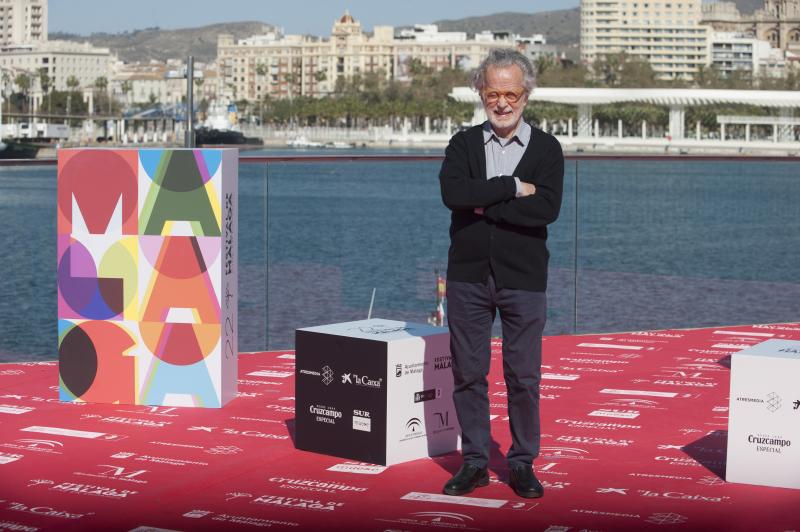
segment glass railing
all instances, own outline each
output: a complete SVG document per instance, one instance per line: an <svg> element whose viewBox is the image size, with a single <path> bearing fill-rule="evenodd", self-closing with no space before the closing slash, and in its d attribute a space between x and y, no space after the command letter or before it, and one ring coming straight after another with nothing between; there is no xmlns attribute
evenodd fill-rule
<svg viewBox="0 0 800 532"><path fill-rule="evenodd" d="M550 228L549 312L546 335L796 321L800 312L800 264L796 252L800 238L800 160L769 158L604 157L568 156L561 216ZM295 328L366 318L372 305L372 317L424 322L435 306L435 271L446 272L449 212L441 203L437 176L442 159L437 156L345 157L241 157L239 178L240 264L239 339L241 351L293 348ZM5 252L0 287L0 361L56 359L55 164L0 167L0 246Z"/></svg>

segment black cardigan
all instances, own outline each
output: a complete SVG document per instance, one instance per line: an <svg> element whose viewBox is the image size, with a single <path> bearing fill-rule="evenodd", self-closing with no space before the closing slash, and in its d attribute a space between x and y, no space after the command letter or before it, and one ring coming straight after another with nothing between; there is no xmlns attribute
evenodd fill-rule
<svg viewBox="0 0 800 532"><path fill-rule="evenodd" d="M546 291L549 253L546 246L547 226L558 218L562 198L564 163L561 146L555 137L533 127L530 141L512 176L497 176L487 180L483 131L480 125L454 135L447 148L439 177L443 202L452 211L450 231L451 243L448 256L448 279L465 282L484 282L492 272L497 287L541 291ZM516 188L513 176L536 186L536 194L522 198L516 198ZM476 207L486 208L483 216L473 213Z"/></svg>

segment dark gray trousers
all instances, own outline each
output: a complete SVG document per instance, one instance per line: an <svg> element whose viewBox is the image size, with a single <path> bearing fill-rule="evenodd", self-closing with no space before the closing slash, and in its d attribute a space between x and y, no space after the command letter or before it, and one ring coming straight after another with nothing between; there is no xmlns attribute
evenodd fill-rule
<svg viewBox="0 0 800 532"><path fill-rule="evenodd" d="M491 275L485 283L467 283L447 280L447 310L454 381L453 399L462 431L462 453L464 462L484 467L488 464L491 438L490 431L488 388L487 376L490 368L490 337L495 314L499 310L503 337L503 367L506 386L512 443L507 455L508 463L530 465L539 452L541 434L539 412L541 369L541 340L546 318L546 293L503 288L498 290Z"/></svg>

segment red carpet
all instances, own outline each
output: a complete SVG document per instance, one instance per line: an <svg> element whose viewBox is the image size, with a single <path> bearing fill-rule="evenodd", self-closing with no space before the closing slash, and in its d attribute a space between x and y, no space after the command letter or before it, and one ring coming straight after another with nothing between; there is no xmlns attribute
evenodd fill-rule
<svg viewBox="0 0 800 532"><path fill-rule="evenodd" d="M239 397L222 410L60 404L56 397L57 373L55 363L0 364L0 530L214 530L218 529L449 530L775 530L800 530L800 491L724 483L730 353L769 338L800 339L800 324L546 338L542 393L543 451L534 465L546 487L545 498L535 501L517 498L504 482L507 474L501 453L510 445L500 359L494 358L491 377L492 426L497 448L492 459L492 484L462 498L440 496L441 487L461 462L457 454L385 468L295 450L291 438L293 423L293 357L290 351L241 355Z"/></svg>

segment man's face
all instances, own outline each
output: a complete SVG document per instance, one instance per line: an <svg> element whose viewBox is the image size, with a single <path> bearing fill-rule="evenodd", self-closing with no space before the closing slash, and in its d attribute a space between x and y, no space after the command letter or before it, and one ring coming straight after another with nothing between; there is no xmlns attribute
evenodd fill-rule
<svg viewBox="0 0 800 532"><path fill-rule="evenodd" d="M524 76L520 68L515 65L507 67L495 67L491 66L487 69L485 79L486 83L481 95L485 111L495 133L502 138L508 138L516 129L522 117L522 113L528 98L523 85Z"/></svg>

